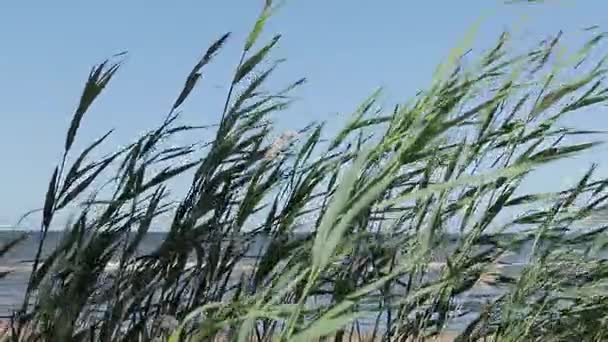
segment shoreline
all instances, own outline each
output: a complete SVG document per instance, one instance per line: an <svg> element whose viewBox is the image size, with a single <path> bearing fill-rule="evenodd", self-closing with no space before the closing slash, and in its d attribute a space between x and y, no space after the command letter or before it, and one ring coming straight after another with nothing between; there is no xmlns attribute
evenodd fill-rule
<svg viewBox="0 0 608 342"><path fill-rule="evenodd" d="M407 339L405 342L412 342L416 341L425 342L453 342L458 336L458 332L449 331L445 331L436 336L420 340ZM4 341L6 338L11 337L10 321L0 319L0 341ZM366 336L354 337L344 336L343 341L346 342L370 342L381 341L382 339L381 337L377 337L373 338L373 340L371 336ZM217 337L212 340L215 342L226 342L229 340L225 337ZM26 328L26 336L30 334L30 333ZM254 338L250 338L251 342L256 341Z"/></svg>

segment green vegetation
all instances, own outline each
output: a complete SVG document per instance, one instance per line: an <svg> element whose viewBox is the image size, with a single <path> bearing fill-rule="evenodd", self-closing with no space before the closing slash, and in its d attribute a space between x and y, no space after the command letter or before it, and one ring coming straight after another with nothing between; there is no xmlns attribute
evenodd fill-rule
<svg viewBox="0 0 608 342"><path fill-rule="evenodd" d="M54 168L45 197L40 229L44 237L59 211L75 212L61 244L44 260L38 252L22 309L16 315L6 341L206 341L220 338L233 341L420 340L445 332L456 308L455 297L485 283L505 290L495 301L482 308L479 316L458 333L457 340L528 341L598 341L608 339L605 315L608 311L608 264L597 255L604 249L606 225L592 218L606 205L608 180L595 178L593 166L573 187L549 193L522 193L519 185L541 166L594 148L596 133L561 127L561 117L607 103L605 59L587 58L598 53L604 34L590 31L590 41L572 56L559 55L560 35L538 44L523 54L513 55L509 33L504 33L490 50L472 57L463 53L469 48L462 45L438 71L430 87L406 103L387 110L377 106L378 91L361 103L341 132L327 138L321 122L277 136L270 116L290 105L290 94L305 82L300 79L273 93L263 88L280 63L265 64L280 35L263 45L258 38L273 9L269 1L245 44L212 142L176 147L170 143L181 134L206 128L179 124L179 110L217 54L229 40L229 33L217 39L193 68L164 121L131 144L99 160L89 161L88 155L111 136L109 131L80 153L72 148L85 114L122 65L109 60L92 69L67 134L63 158ZM149 229L162 221L169 233L156 251L145 256L135 253ZM527 244L532 245L527 265L512 274L500 271L500 259ZM247 269L244 253L257 236L268 236L270 247ZM190 189L177 203L169 199L168 181L180 177L191 177ZM447 255L446 263L434 268L438 250ZM103 272L112 259L121 265L114 273ZM294 239L296 229L304 226L312 233ZM455 247L448 248L447 238L456 236Z"/></svg>

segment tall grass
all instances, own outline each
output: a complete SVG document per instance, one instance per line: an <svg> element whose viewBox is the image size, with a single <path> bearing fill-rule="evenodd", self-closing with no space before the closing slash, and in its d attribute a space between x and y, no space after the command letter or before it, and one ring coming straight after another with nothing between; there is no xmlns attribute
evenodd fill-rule
<svg viewBox="0 0 608 342"><path fill-rule="evenodd" d="M561 119L587 108L599 108L607 102L604 60L587 58L601 50L603 32L594 36L570 59L558 54L561 35L538 44L525 53L514 56L509 33L501 34L495 46L474 58L464 54L469 46L461 46L439 69L430 87L408 102L386 111L377 104L378 91L360 104L342 130L328 138L320 122L277 137L271 116L289 106L291 93L306 82L302 78L273 93L264 88L279 63L265 63L281 36L260 44L260 33L274 9L268 1L245 43L211 142L203 145L171 146L177 136L203 127L179 124L179 112L206 70L230 38L228 33L214 41L192 70L160 125L114 153L93 162L87 157L111 136L109 131L80 152L73 147L88 110L122 66L118 55L92 69L67 133L63 156L52 172L42 210L40 243L21 309L15 313L6 341L203 341L221 338L238 341L390 340L399 341L420 340L441 334L457 314L457 298L484 284L499 287L504 293L481 309L478 316L458 333L457 340L528 341L605 340L608 267L599 255L606 241L602 220L592 220L606 204L608 181L595 177L595 165L573 186L548 193L521 193L520 184L544 165L587 151L598 144L595 133L561 126ZM63 242L47 256L42 255L46 234L59 212L76 213L65 229ZM139 247L150 228L169 216L166 237L154 252L141 255ZM519 252L525 244L531 245L526 266L513 274L500 271L502 257ZM246 252L259 235L270 240L250 269L243 269ZM190 177L189 191L177 203L169 199L169 180ZM118 272L104 271L111 260L120 261ZM302 239L295 236L300 228L307 232ZM448 240L455 237L455 248L448 248ZM446 262L433 268L440 256Z"/></svg>

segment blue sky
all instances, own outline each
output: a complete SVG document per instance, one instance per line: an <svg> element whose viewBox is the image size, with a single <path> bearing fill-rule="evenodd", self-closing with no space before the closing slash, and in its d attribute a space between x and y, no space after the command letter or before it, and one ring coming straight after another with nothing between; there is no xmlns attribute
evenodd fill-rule
<svg viewBox="0 0 608 342"><path fill-rule="evenodd" d="M91 66L114 53L129 50L129 57L123 69L86 117L78 139L84 144L111 128L118 128L111 141L113 145L131 142L134 135L159 123L177 94L193 64L210 43L227 30L234 33L229 43L205 74L202 83L184 109L184 121L205 124L217 122L220 104L226 92L226 85L245 37L259 12L263 0L183 1L136 0L76 1L58 0L49 2L4 1L0 6L0 157L0 225L12 224L24 212L41 206L48 178L62 149L66 129ZM435 0L415 1L393 0L360 1L354 0L289 0L266 27L263 38L267 39L276 32L284 35L273 57L288 58L274 78L278 86L305 75L310 82L297 93L299 101L278 120L282 127L298 128L313 120L328 120L331 128L379 85L385 88L383 102L388 105L406 100L429 83L433 70L476 20L483 19L475 46L488 47L503 29L515 26L518 30L515 38L523 43L540 39L561 29L565 31L566 43L581 43L581 28L601 23L608 11L608 2L599 0L569 1L550 1L544 5L505 5L499 0ZM608 153L601 151L567 163L558 171L535 181L529 186L542 188L574 178L594 160L605 160ZM579 116L576 125L608 130L607 113L595 112Z"/></svg>

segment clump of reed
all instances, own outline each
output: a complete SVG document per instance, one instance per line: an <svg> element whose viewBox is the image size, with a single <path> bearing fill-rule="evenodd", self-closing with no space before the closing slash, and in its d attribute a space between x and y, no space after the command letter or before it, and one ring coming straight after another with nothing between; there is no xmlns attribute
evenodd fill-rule
<svg viewBox="0 0 608 342"><path fill-rule="evenodd" d="M260 33L275 7L268 1L245 43L215 129L215 137L209 142L177 146L170 144L181 135L210 127L181 124L179 112L214 59L229 40L229 32L211 44L192 70L161 124L129 144L98 160L88 160L94 150L111 138L109 131L81 151L74 151L74 142L90 108L121 67L120 55L93 67L67 133L63 157L52 171L40 216L40 243L21 310L15 311L7 341L204 341L218 339L241 341L387 340L394 341L425 340L440 336L458 315L456 299L482 284L500 287L505 292L481 309L478 316L453 338L458 341L599 340L605 339L608 266L596 253L604 249L606 225L596 218L606 204L608 180L595 177L595 165L573 186L548 193L521 193L521 183L545 165L586 151L596 146L595 133L561 126L562 117L607 104L604 60L587 57L601 49L603 33L596 34L570 59L557 54L561 35L542 42L523 54L513 54L509 33L502 34L494 47L474 57L465 54L469 46L460 46L437 71L431 85L408 102L387 110L378 106L378 91L362 102L340 132L328 138L323 123L314 123L277 138L271 116L290 106L290 94L306 82L303 78L272 92L264 87L281 62L265 63L281 37L277 35L258 49ZM66 226L63 241L48 256L41 255L46 234L60 211L76 213ZM526 243L532 245L527 264L515 276L500 272L499 261L508 253L519 253ZM166 223L167 237L154 252L141 255L138 248L151 227ZM250 270L239 270L249 246L261 235L270 241ZM177 201L171 200L169 182L179 177L190 179L188 192ZM113 273L104 272L110 260L118 260L120 267ZM438 255L442 254L446 262L432 269ZM455 248L447 248L448 237L455 236ZM302 238L294 238L302 226L308 233Z"/></svg>

